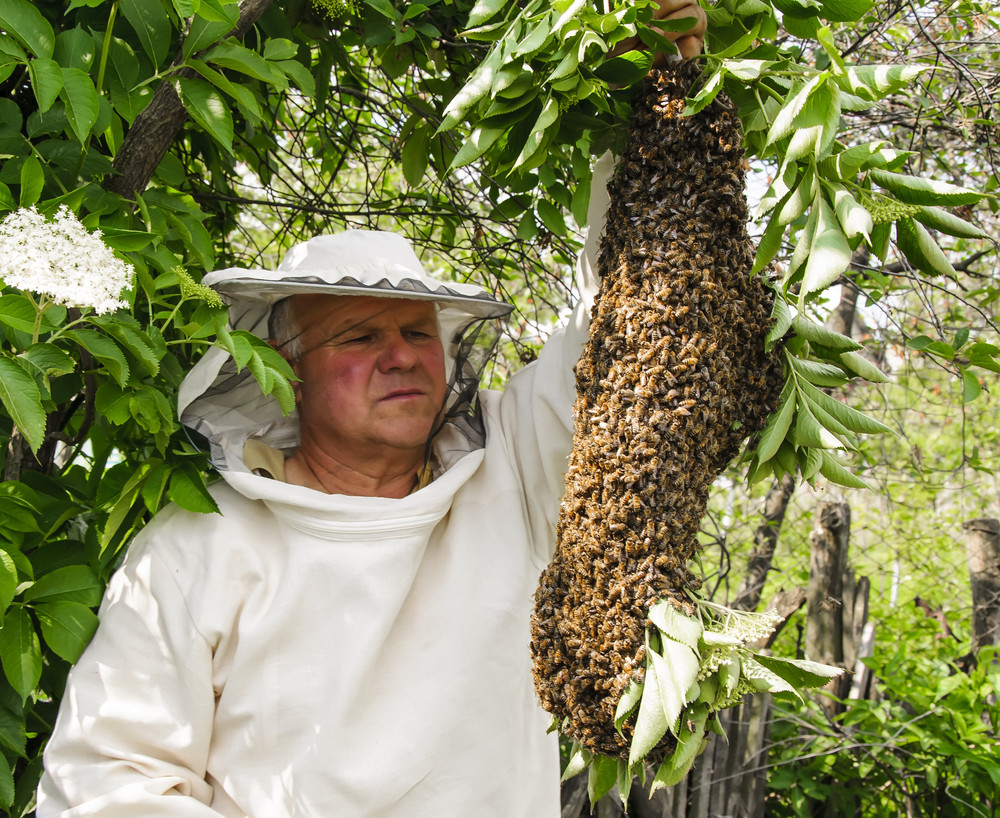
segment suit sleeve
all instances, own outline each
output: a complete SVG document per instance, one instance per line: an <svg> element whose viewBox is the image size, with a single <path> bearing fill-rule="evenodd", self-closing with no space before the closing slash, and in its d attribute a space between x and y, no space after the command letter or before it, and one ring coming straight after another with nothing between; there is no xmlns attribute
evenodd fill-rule
<svg viewBox="0 0 1000 818"><path fill-rule="evenodd" d="M124 565L113 577L101 608L101 622L94 639L71 672L55 728L45 752L45 773L39 786L37 818L99 816L103 818L206 818L219 815L209 806L213 790L205 776L213 719L212 649L193 624L172 569L158 559L152 549L134 546Z"/></svg>
<svg viewBox="0 0 1000 818"><path fill-rule="evenodd" d="M559 506L564 490L568 458L572 445L573 426L572 413L576 394L574 370L588 336L590 310L599 287L596 272L598 250L608 204L607 184L615 164L610 154L606 154L595 164L588 215L588 229L584 247L577 261L577 281L581 296L564 327L550 337L537 359L513 376L500 402L500 420L525 491L525 500L532 536L535 560L542 566L550 560L555 546L555 530Z"/></svg>

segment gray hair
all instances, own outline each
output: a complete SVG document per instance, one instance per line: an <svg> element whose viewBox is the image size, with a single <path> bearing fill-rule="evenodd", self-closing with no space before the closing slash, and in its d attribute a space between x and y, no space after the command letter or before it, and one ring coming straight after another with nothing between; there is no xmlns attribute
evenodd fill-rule
<svg viewBox="0 0 1000 818"><path fill-rule="evenodd" d="M302 355L304 351L301 339L301 331L295 313L293 302L293 297L286 297L273 305L268 321L268 329L271 343L292 362L297 361Z"/></svg>

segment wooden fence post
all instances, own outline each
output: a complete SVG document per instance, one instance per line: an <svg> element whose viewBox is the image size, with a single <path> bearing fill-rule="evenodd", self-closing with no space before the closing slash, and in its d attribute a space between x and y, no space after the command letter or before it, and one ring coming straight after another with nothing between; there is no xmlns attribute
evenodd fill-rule
<svg viewBox="0 0 1000 818"><path fill-rule="evenodd" d="M973 602L972 627L973 632L972 645L973 654L977 653L982 646L1000 645L1000 520L986 518L967 521L963 527L966 533L967 558L969 567Z"/></svg>
<svg viewBox="0 0 1000 818"><path fill-rule="evenodd" d="M845 503L820 502L817 507L814 527L810 535L811 551L809 584L807 590L806 654L809 659L831 665L844 666L844 580L850 529L850 506ZM839 711L839 704L824 697L820 703L831 718ZM834 680L828 689L839 697L847 690L843 687L850 682L842 677L844 681Z"/></svg>

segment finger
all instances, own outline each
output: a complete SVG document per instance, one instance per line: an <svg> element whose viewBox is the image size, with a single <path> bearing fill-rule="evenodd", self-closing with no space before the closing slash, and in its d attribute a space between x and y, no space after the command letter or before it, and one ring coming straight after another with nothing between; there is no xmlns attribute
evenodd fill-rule
<svg viewBox="0 0 1000 818"><path fill-rule="evenodd" d="M685 32L663 32L666 37L672 41L676 41L686 36L698 36L703 42L707 27L707 15L701 7L693 4L688 4L682 8L660 17L654 15L654 19L661 20L679 20L691 18L695 21Z"/></svg>
<svg viewBox="0 0 1000 818"><path fill-rule="evenodd" d="M658 0L658 7L654 14L654 19L661 19L672 14L677 11L686 8L694 9L699 7L697 3L690 0Z"/></svg>

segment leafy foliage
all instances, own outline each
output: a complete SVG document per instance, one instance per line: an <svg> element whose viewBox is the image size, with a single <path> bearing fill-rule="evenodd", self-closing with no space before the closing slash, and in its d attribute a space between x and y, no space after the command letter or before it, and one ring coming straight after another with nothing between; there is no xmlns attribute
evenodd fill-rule
<svg viewBox="0 0 1000 818"><path fill-rule="evenodd" d="M938 639L932 626L909 622L905 644L887 644L865 663L873 669L881 695L876 700L850 700L846 711L831 725L818 707L809 708L804 726L801 712L776 722L773 736L779 749L773 754L769 785L774 794L771 809L776 816L808 815L810 799L829 804L833 814L858 814L868 816L896 816L902 809L916 816L991 816L1000 802L1000 766L997 762L995 742L1000 723L997 694L1000 681L993 649L983 650L969 669L969 657L956 656L955 643Z"/></svg>
<svg viewBox="0 0 1000 818"><path fill-rule="evenodd" d="M69 666L89 638L101 589L130 536L166 501L210 513L206 458L179 429L173 400L184 370L210 345L221 345L288 404L287 369L256 339L224 331L224 310L198 284L204 269L270 263L295 240L347 225L403 230L424 249L428 265L445 275L473 277L517 303L519 313L494 381L529 358L573 294L563 272L574 255L588 199L591 155L613 143L646 58L633 54L604 59L605 51L636 31L652 48L669 48L647 25L652 4L471 0L324 0L250 0L241 7L232 0L5 0L0 6L0 216L29 206L50 217L64 205L136 271L126 310L110 314L60 304L6 284L0 292L0 436L5 451L0 489L0 600L5 625L0 631L0 806L15 816L30 812L43 749ZM785 402L748 461L754 479L796 469L808 478L851 484L857 480L835 451L870 459L879 426L824 390L850 387L856 376L879 383L881 372L853 343L820 333L824 293L845 275L855 280L871 303L886 307L885 331L960 380L963 400L975 401L998 366L992 306L1000 295L995 281L976 267L992 257L990 209L995 210L991 111L997 19L989 3L923 4L918 15L901 3L722 0L711 7L705 82L691 97L695 108L724 88L738 106L751 156L770 174L760 208L760 271L775 264L780 295L775 336L790 331ZM947 292L957 305L939 315L901 310L902 293ZM617 784L617 769L596 767L593 789Z"/></svg>

